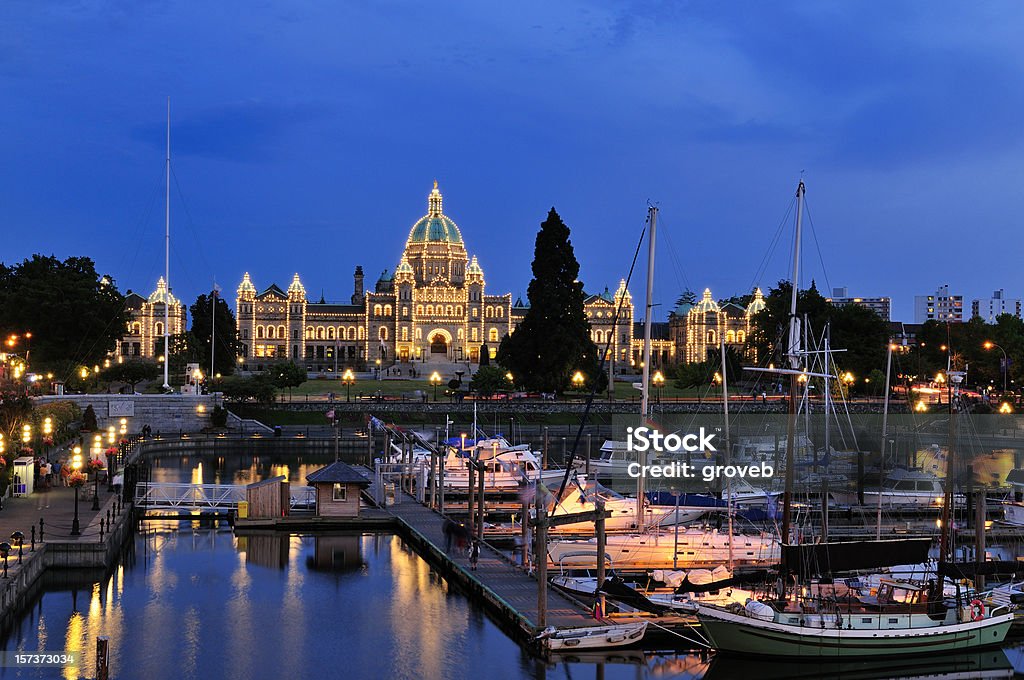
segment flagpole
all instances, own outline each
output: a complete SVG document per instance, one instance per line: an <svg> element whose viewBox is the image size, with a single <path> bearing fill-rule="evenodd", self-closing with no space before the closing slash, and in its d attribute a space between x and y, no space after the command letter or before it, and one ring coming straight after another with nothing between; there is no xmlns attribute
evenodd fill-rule
<svg viewBox="0 0 1024 680"><path fill-rule="evenodd" d="M218 295L217 290L217 286L215 278L211 298L211 366L209 375L211 380L215 374L214 369L215 343L215 317L216 303Z"/></svg>

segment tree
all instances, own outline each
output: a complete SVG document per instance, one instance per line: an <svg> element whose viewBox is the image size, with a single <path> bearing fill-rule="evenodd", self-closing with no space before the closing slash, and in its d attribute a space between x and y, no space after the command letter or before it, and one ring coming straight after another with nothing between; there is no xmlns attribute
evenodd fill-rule
<svg viewBox="0 0 1024 680"><path fill-rule="evenodd" d="M676 308L685 304L694 305L697 301L697 297L695 292L688 288L687 287L679 296L676 300L675 304Z"/></svg>
<svg viewBox="0 0 1024 680"><path fill-rule="evenodd" d="M88 405L83 414L83 419L82 430L90 432L98 430L97 416L93 407L92 404Z"/></svg>
<svg viewBox="0 0 1024 680"><path fill-rule="evenodd" d="M266 370L266 375L273 385L281 389L289 388L289 394L291 393L291 389L300 385L308 379L307 371L290 360L289 362L273 364Z"/></svg>
<svg viewBox="0 0 1024 680"><path fill-rule="evenodd" d="M260 375L250 377L242 376L229 376L222 378L217 388L223 393L226 400L242 402L253 401L262 404L270 404L274 402L275 394L275 387L268 377Z"/></svg>
<svg viewBox="0 0 1024 680"><path fill-rule="evenodd" d="M209 370L211 340L216 342L214 354L214 374L231 375L234 371L239 348L235 317L228 305L214 290L210 295L199 295L190 309L192 321L189 340L193 355L204 371ZM211 306L216 317L211 317ZM215 300L215 305L210 304Z"/></svg>
<svg viewBox="0 0 1024 680"><path fill-rule="evenodd" d="M601 389L605 378L599 368L598 351L590 336L590 326L585 315L583 285L578 279L579 268L569 236L570 231L552 207L536 238L534 259L532 264L533 278L528 286L529 309L517 330L501 346L498 361L516 376L516 381L528 389L549 392L560 392L568 386L572 374L579 369L587 376L601 376L597 389Z"/></svg>
<svg viewBox="0 0 1024 680"><path fill-rule="evenodd" d="M153 361L133 360L118 364L113 364L101 372L101 378L109 382L117 382L124 383L129 386L131 391L135 392L136 385L142 382L156 379L163 374L161 365Z"/></svg>
<svg viewBox="0 0 1024 680"><path fill-rule="evenodd" d="M508 379L506 371L497 366L489 366L481 366L473 376L470 382L470 390L484 396L489 396L499 392L506 391L512 389L512 384Z"/></svg>
<svg viewBox="0 0 1024 680"><path fill-rule="evenodd" d="M45 257L37 254L13 266L0 265L0 332L4 336L31 332L31 341L25 343L24 350L30 352L30 366L37 372L62 359L70 359L89 366L100 363L124 333L128 317L124 308L125 297L119 293L111 277L97 274L93 261L86 257L70 257L62 262L53 256Z"/></svg>
<svg viewBox="0 0 1024 680"><path fill-rule="evenodd" d="M841 354L837 353L832 359L839 368L864 378L874 369L884 370L886 347L889 337L888 324L873 311L859 305L834 306L822 297L812 281L810 288L797 293L797 315L801 321L801 330L805 319L809 326L809 336L819 340L827 325L830 325L830 348L846 350ZM766 307L752 318L750 343L755 347L763 363L783 364L788 345L788 335L791 286L788 281L781 281L765 298Z"/></svg>
<svg viewBox="0 0 1024 680"><path fill-rule="evenodd" d="M4 435L6 444L13 448L15 442L20 441L20 428L23 423L28 420L32 413L33 403L23 389L17 389L14 384L4 385L0 394L0 430Z"/></svg>
<svg viewBox="0 0 1024 680"><path fill-rule="evenodd" d="M488 345L485 343L481 345L480 351L479 366L482 367L488 366L490 363L490 354Z"/></svg>

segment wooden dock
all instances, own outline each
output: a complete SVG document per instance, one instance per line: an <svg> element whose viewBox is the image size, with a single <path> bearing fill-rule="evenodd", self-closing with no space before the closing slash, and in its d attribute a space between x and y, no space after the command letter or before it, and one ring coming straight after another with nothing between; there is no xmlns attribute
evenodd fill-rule
<svg viewBox="0 0 1024 680"><path fill-rule="evenodd" d="M403 494L400 502L387 509L398 518L406 536L419 550L423 557L444 571L447 576L480 598L499 619L513 624L519 638L525 641L532 641L542 628L538 607L538 581L509 558L483 542L477 570L471 571L467 555L453 544L451 550L445 550L444 518L438 513L415 501L413 497ZM598 625L585 605L547 584L548 589L546 625L561 627L578 627Z"/></svg>

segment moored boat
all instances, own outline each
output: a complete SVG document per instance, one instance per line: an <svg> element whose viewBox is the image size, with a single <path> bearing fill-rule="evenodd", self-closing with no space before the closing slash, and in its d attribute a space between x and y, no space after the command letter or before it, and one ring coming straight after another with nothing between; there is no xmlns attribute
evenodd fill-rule
<svg viewBox="0 0 1024 680"><path fill-rule="evenodd" d="M632 623L575 628L548 628L538 636L551 652L576 651L586 649L605 649L632 645L641 641L648 626L648 621L632 622Z"/></svg>

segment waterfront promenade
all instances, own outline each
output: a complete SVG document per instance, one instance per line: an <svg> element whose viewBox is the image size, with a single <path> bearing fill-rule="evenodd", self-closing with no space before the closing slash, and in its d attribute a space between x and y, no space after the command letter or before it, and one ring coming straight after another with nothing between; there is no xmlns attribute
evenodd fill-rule
<svg viewBox="0 0 1024 680"><path fill-rule="evenodd" d="M0 514L0 540L10 542L11 533L21 530L24 534L27 548L33 526L36 531L36 539L39 540L39 519L44 519L44 540L98 540L99 528L89 526L99 513L92 510L92 484L79 488L79 518L82 535L78 537L71 536L70 532L74 515L74 488L57 486L46 489L37 489L29 496L5 499ZM105 484L101 483L98 488L101 507L117 495L108 492Z"/></svg>

